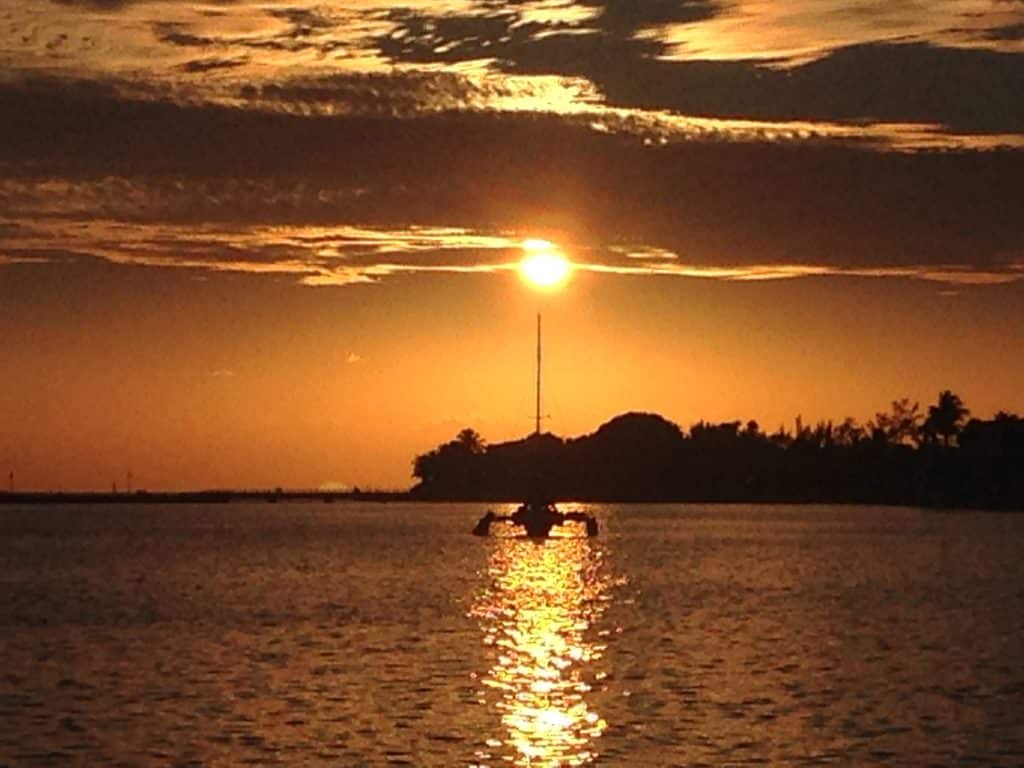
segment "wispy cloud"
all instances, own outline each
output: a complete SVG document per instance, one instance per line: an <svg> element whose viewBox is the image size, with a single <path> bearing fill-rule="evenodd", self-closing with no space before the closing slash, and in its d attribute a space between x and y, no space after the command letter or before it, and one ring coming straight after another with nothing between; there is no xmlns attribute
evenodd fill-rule
<svg viewBox="0 0 1024 768"><path fill-rule="evenodd" d="M42 264L51 262L52 258L45 256L31 255L13 255L0 253L0 265L23 264Z"/></svg>
<svg viewBox="0 0 1024 768"><path fill-rule="evenodd" d="M844 267L832 265L792 264L717 266L677 263L674 256L661 256L668 263L650 263L641 265L604 263L576 265L578 269L610 274L629 275L667 276L745 282L780 280L814 277L905 278L960 285L992 285L1024 281L1024 274L1019 265L1008 264L989 269L982 269L968 265L945 265L939 268L932 265L911 265L899 267Z"/></svg>
<svg viewBox="0 0 1024 768"><path fill-rule="evenodd" d="M63 249L84 253L110 263L127 266L288 277L306 286L321 287L374 283L395 275L425 273L470 274L495 274L515 271L522 256L521 244L528 233L474 231L455 227L416 227L397 229L346 226L332 227L283 226L240 228L126 224L109 221L74 223L59 220L38 225L34 230L22 225L17 236L0 242L0 263L50 260ZM564 243L563 247L573 258L575 271L609 275L667 277L746 282L822 277L893 278L922 280L953 285L990 285L1024 281L1024 265L1014 261L983 266L964 264L860 265L854 266L819 263L780 263L762 264L698 263L662 246L644 245L590 244ZM346 359L350 363L360 362L361 357L352 351ZM47 255L34 257L36 248Z"/></svg>
<svg viewBox="0 0 1024 768"><path fill-rule="evenodd" d="M936 3L914 0L898 3L881 0L865 0L852 4L843 0L793 0L783 3L754 0L734 0L716 14L701 22L666 25L654 32L669 48L668 56L687 59L737 60L755 58L776 61L805 61L819 58L835 48L888 41L910 41L949 45L977 45L980 37L994 39L987 33L1020 18L1022 10L1012 2L1002 3L985 0L952 0ZM1006 50L1007 46L989 45L993 49Z"/></svg>

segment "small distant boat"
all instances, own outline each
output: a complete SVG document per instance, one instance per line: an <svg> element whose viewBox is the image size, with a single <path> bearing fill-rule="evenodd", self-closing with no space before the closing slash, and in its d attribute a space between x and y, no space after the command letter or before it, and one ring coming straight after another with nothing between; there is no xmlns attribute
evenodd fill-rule
<svg viewBox="0 0 1024 768"><path fill-rule="evenodd" d="M489 536L491 524L495 522L505 522L522 527L530 539L545 539L550 537L552 528L573 521L585 523L587 537L597 536L598 530L597 520L591 515L581 512L560 512L553 501L539 494L532 494L528 500L522 503L513 515L498 515L490 510L478 521L472 532L475 536ZM540 438L541 410L541 316L538 312L537 319L536 389L535 438Z"/></svg>

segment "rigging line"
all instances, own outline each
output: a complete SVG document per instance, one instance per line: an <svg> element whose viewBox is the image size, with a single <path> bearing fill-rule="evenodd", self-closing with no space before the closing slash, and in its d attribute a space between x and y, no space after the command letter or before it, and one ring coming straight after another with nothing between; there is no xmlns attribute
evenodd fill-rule
<svg viewBox="0 0 1024 768"><path fill-rule="evenodd" d="M536 399L535 422L535 435L540 435L541 431L541 367L542 363L541 342L541 315L539 311L537 314L537 338L536 361Z"/></svg>

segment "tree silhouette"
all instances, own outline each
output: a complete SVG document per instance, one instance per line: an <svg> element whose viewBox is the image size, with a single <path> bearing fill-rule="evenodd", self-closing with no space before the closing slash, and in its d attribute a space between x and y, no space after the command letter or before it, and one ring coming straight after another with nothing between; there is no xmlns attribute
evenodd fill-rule
<svg viewBox="0 0 1024 768"><path fill-rule="evenodd" d="M921 440L921 424L924 418L920 411L920 407L918 401L911 404L909 398L903 398L892 402L890 413L877 413L874 421L870 426L872 430L880 432L886 442L895 445L919 445Z"/></svg>
<svg viewBox="0 0 1024 768"><path fill-rule="evenodd" d="M443 492L455 495L472 495L474 491L481 483L482 464L486 458L486 443L479 433L469 427L460 431L454 439L425 454L417 456L413 462L413 475L421 480L424 485L442 488Z"/></svg>
<svg viewBox="0 0 1024 768"><path fill-rule="evenodd" d="M769 435L754 422L697 422L687 432L655 413L627 413L611 419L593 433L566 440L547 433L488 445L474 429L462 429L453 439L416 458L413 473L420 481L411 494L418 499L500 501L522 500L541 487L546 498L586 501L799 502L920 505L1024 510L1024 418L1001 412L991 420L967 419L969 412L959 397L947 389L923 419L919 404L906 399L894 401L889 412L879 414L865 427L854 420L820 421L809 427L798 416L792 433L783 428Z"/></svg>
<svg viewBox="0 0 1024 768"><path fill-rule="evenodd" d="M413 476L425 484L432 484L438 481L442 471L439 459L439 450L435 449L423 454L418 455L414 458L413 465Z"/></svg>
<svg viewBox="0 0 1024 768"><path fill-rule="evenodd" d="M949 447L955 437L959 434L970 411L963 403L960 397L948 389L940 393L937 404L929 407L929 413L924 425L924 432L931 439L939 437L945 447Z"/></svg>
<svg viewBox="0 0 1024 768"><path fill-rule="evenodd" d="M460 431L456 437L455 442L467 450L472 454L478 455L484 453L486 449L486 442L478 432L471 428L465 428Z"/></svg>
<svg viewBox="0 0 1024 768"><path fill-rule="evenodd" d="M846 418L844 421L834 427L833 436L835 443L841 446L856 446L866 439L866 433L865 428L860 425L852 418Z"/></svg>

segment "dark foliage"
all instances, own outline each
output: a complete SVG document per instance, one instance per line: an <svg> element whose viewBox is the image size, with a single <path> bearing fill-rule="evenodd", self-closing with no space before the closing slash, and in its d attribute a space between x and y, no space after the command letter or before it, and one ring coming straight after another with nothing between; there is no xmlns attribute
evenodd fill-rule
<svg viewBox="0 0 1024 768"><path fill-rule="evenodd" d="M541 487L551 498L612 501L818 502L1024 509L1024 418L1002 412L991 420L965 419L969 413L958 396L945 390L925 416L908 400L894 400L890 413L880 413L863 427L852 420L806 426L797 417L794 432L763 433L756 422L696 423L688 433L656 414L630 413L616 417L590 435L568 440L547 434L487 446L473 430L415 460L413 473L420 481L411 493L421 498L463 500L517 500Z"/></svg>

